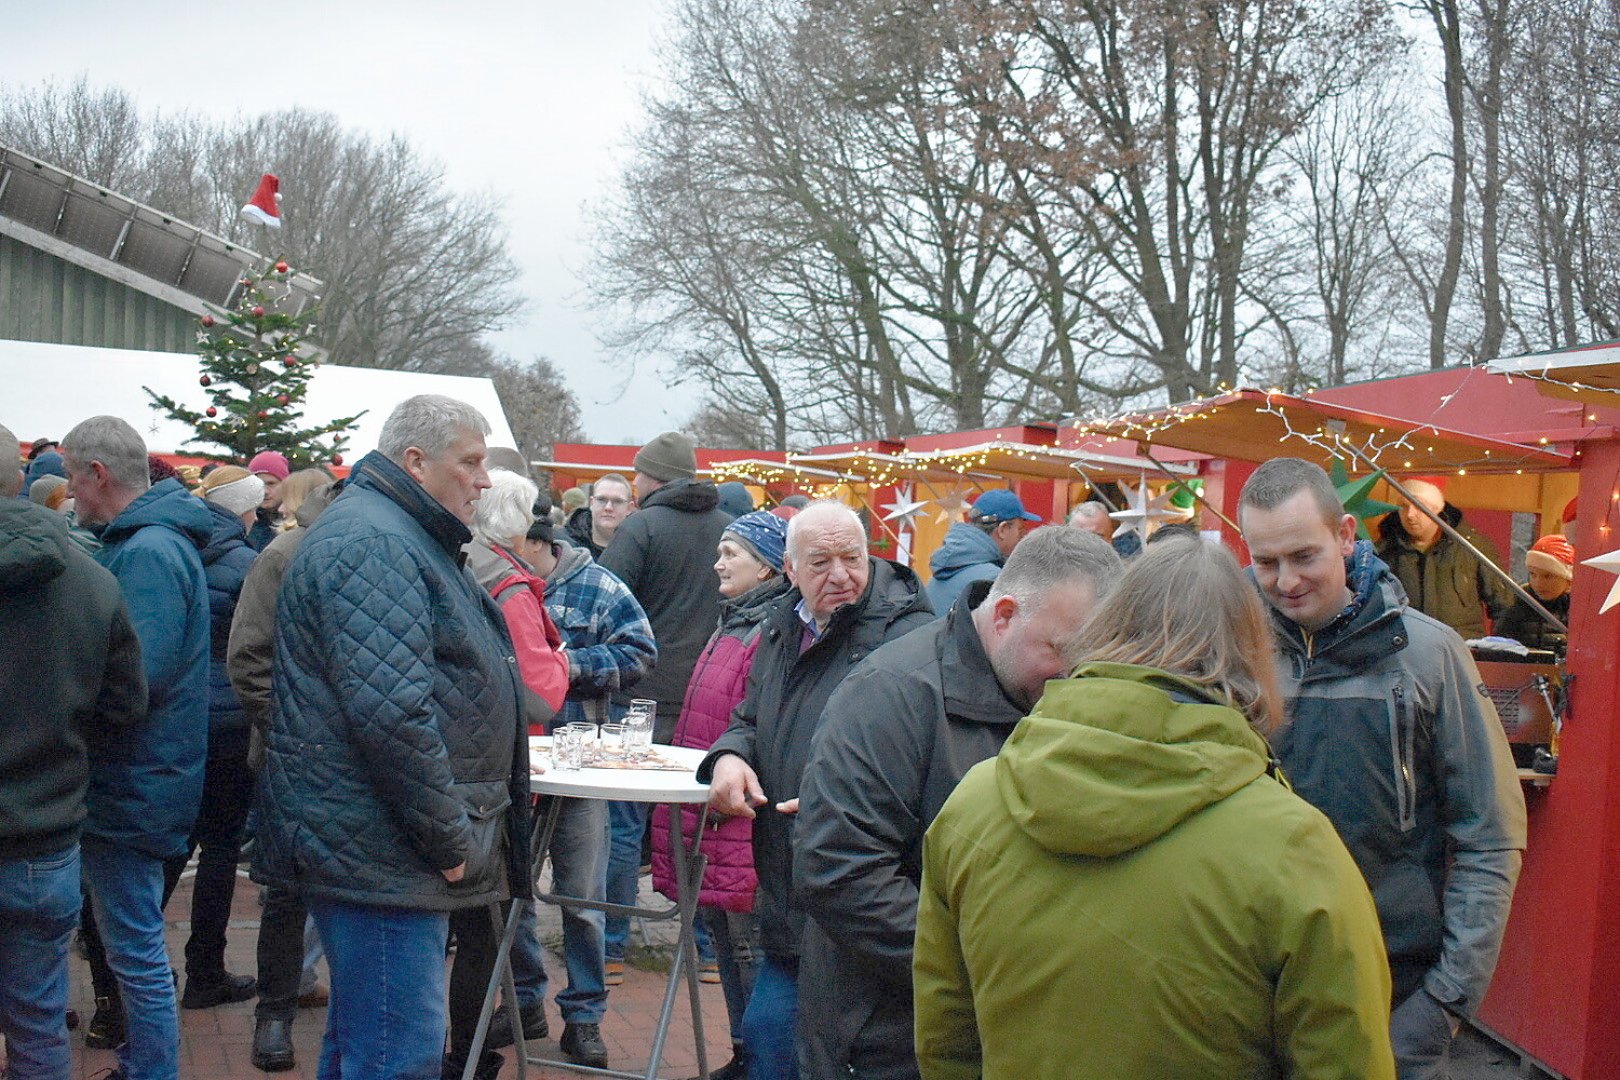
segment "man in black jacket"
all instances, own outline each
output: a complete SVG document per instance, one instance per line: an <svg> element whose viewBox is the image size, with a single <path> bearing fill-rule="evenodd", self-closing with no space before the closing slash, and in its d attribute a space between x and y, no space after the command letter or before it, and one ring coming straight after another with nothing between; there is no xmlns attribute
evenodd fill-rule
<svg viewBox="0 0 1620 1080"><path fill-rule="evenodd" d="M972 582L944 618L882 647L858 667L830 698L805 769L793 854L795 895L808 914L800 964L802 1058L811 1077L898 1080L919 1076L914 1050L911 969L923 836L967 769L994 755L1041 694L1046 680L1066 675L1075 661L1072 645L1091 610L1110 590L1124 567L1109 543L1097 534L1064 526L1047 526L1024 537L994 582Z"/></svg>
<svg viewBox="0 0 1620 1080"><path fill-rule="evenodd" d="M598 564L625 583L648 617L658 649L653 669L637 685L637 695L657 702L655 741L669 743L697 659L719 621L720 597L714 565L716 547L731 516L718 509L719 495L713 482L697 482L694 442L679 432L665 432L644 445L635 456L634 493L640 509L619 525ZM646 803L614 802L609 805L611 843L608 862L606 896L610 903L631 904L635 899L648 812ZM628 934L628 920L610 915L605 925L605 952L610 982L618 977L614 965L622 966ZM627 701L620 699L611 705L614 718L622 716ZM598 483L592 493L618 490Z"/></svg>
<svg viewBox="0 0 1620 1080"><path fill-rule="evenodd" d="M911 569L867 555L865 531L853 512L837 502L812 503L789 523L784 570L795 587L776 602L763 625L744 700L698 770L699 779L711 783L710 808L717 813L755 818L753 838L759 892L756 904L765 956L742 1024L750 1080L780 1080L797 1076L795 1039L799 958L806 917L792 898L792 850L801 781L827 701L858 664L885 643L931 621L933 615ZM769 800L774 805L756 817Z"/></svg>
<svg viewBox="0 0 1620 1080"><path fill-rule="evenodd" d="M0 973L0 1030L6 1034L8 1063L15 1076L67 1076L73 1067L66 1026L69 942L80 913L80 838L89 780L88 743L111 746L146 717L147 691L138 643L117 580L73 543L59 515L16 497L21 478L15 468L0 468L0 620L9 640L0 653ZM0 426L0 448L17 446L15 435Z"/></svg>

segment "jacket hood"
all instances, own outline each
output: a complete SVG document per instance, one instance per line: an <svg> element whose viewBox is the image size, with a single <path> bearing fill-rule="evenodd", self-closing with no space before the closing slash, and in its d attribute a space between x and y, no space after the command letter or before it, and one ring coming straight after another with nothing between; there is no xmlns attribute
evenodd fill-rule
<svg viewBox="0 0 1620 1080"><path fill-rule="evenodd" d="M557 538L553 543L553 548L558 560L556 565L545 579L549 591L576 576L594 561L589 551L582 547L574 545Z"/></svg>
<svg viewBox="0 0 1620 1080"><path fill-rule="evenodd" d="M127 539L140 529L152 526L169 527L191 542L201 551L209 544L214 527L213 516L204 502L193 495L176 479L167 478L154 485L135 499L99 535L104 543L113 544Z"/></svg>
<svg viewBox="0 0 1620 1080"><path fill-rule="evenodd" d="M1114 857L1153 841L1199 811L1223 799L1265 773L1269 759L1266 743L1237 710L1215 702L1197 685L1153 669L1112 663L1083 666L1071 679L1050 682L1032 714L1021 722L994 762L997 789L1016 825L1049 852L1096 857Z"/></svg>
<svg viewBox="0 0 1620 1080"><path fill-rule="evenodd" d="M1399 509L1386 513L1379 521L1379 535L1384 542L1398 542L1404 545L1412 545L1412 538L1403 521ZM1463 518L1461 510L1446 501L1440 512L1440 518L1455 529L1460 530ZM1450 537L1443 533L1436 539L1436 544L1449 541Z"/></svg>
<svg viewBox="0 0 1620 1080"><path fill-rule="evenodd" d="M300 505L295 514L295 520L298 527L308 528L342 491L333 491L335 484L325 485L312 491Z"/></svg>
<svg viewBox="0 0 1620 1080"><path fill-rule="evenodd" d="M205 566L214 562L226 552L239 544L245 544L246 529L239 517L225 508L204 500L203 505L209 512L211 529L208 541L202 553Z"/></svg>
<svg viewBox="0 0 1620 1080"><path fill-rule="evenodd" d="M966 721L1005 728L1017 724L1022 718L1025 709L1006 694L986 652L973 618L973 612L987 597L992 585L988 580L969 583L945 616L938 646L942 676L942 692L948 714Z"/></svg>
<svg viewBox="0 0 1620 1080"><path fill-rule="evenodd" d="M503 548L497 549L477 539L465 545L466 564L472 571L479 585L487 592L494 593L502 583L514 577L525 579L536 578L530 568L513 554Z"/></svg>
<svg viewBox="0 0 1620 1080"><path fill-rule="evenodd" d="M999 549L988 533L974 525L964 522L957 522L950 527L941 545L930 558L930 567L935 578L946 579L968 567L990 563L1000 566L1004 560Z"/></svg>
<svg viewBox="0 0 1620 1080"><path fill-rule="evenodd" d="M37 585L59 576L66 568L70 541L65 521L58 514L22 500L0 498L0 590Z"/></svg>
<svg viewBox="0 0 1620 1080"><path fill-rule="evenodd" d="M720 498L716 485L710 481L698 481L682 479L667 483L641 501L640 505L642 510L655 506L665 506L679 511L695 513L706 513L719 507Z"/></svg>
<svg viewBox="0 0 1620 1080"><path fill-rule="evenodd" d="M356 465L347 488L374 490L400 505L453 558L461 560L461 548L472 539L469 528L433 498L401 467L377 451L371 451Z"/></svg>

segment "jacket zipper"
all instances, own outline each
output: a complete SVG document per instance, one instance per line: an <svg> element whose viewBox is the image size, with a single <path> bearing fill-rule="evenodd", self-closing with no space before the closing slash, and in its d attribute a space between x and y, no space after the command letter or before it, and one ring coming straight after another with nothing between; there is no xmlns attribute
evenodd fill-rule
<svg viewBox="0 0 1620 1080"><path fill-rule="evenodd" d="M1397 772L1397 790L1399 802L1399 824L1402 832L1406 832L1415 827L1416 797L1413 767L1414 735L1407 714L1404 686L1398 683L1393 690L1392 740Z"/></svg>

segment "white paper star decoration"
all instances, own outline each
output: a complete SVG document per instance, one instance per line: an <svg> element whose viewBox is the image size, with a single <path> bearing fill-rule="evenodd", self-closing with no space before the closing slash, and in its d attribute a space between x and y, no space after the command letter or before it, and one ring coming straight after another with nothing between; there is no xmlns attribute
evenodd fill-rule
<svg viewBox="0 0 1620 1080"><path fill-rule="evenodd" d="M928 504L929 500L914 500L911 485L896 489L896 502L884 504L884 509L888 511L883 517L883 521L896 521L903 527L917 517Z"/></svg>
<svg viewBox="0 0 1620 1080"><path fill-rule="evenodd" d="M1121 485L1127 497L1128 509L1113 512L1108 516L1121 523L1119 533L1138 532L1145 539L1160 522L1185 520L1191 515L1187 512L1169 505L1171 496L1169 491L1152 497L1145 479L1134 490L1128 485Z"/></svg>
<svg viewBox="0 0 1620 1080"><path fill-rule="evenodd" d="M1591 558L1582 560L1582 565L1590 566L1608 573L1620 575L1620 549ZM1620 577L1616 577L1600 609L1601 615L1620 603Z"/></svg>
<svg viewBox="0 0 1620 1080"><path fill-rule="evenodd" d="M959 520L970 504L963 491L959 488L936 500L940 509L936 517L936 521L941 523Z"/></svg>

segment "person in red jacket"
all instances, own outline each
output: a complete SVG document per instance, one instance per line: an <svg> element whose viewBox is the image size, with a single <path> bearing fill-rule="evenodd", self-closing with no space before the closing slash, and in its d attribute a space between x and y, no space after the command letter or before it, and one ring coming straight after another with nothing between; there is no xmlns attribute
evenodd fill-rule
<svg viewBox="0 0 1620 1080"><path fill-rule="evenodd" d="M672 741L674 745L706 750L727 728L733 708L743 699L761 625L773 602L791 588L782 574L787 519L766 511L755 511L735 519L723 532L715 565L723 600L719 624L696 663ZM753 867L752 820L742 817L725 818L703 836L702 850L707 859L699 900L699 914L714 941L734 1049L733 1061L710 1074L716 1080L736 1080L747 1075L741 1052L741 1020L751 989L758 934L752 910L757 878ZM675 897L674 865L671 857L668 807L660 806L653 812L653 870L655 886L666 896ZM683 809L683 833L690 838L697 829L697 809Z"/></svg>

